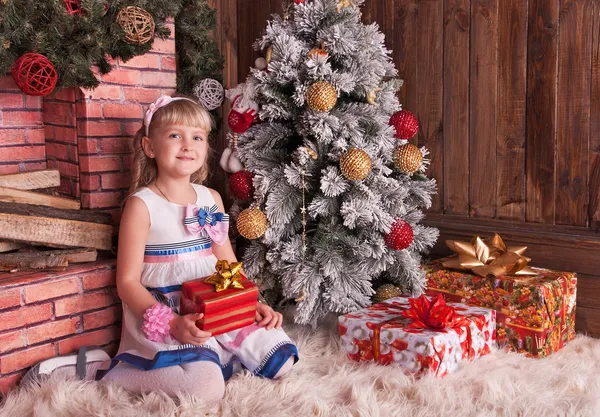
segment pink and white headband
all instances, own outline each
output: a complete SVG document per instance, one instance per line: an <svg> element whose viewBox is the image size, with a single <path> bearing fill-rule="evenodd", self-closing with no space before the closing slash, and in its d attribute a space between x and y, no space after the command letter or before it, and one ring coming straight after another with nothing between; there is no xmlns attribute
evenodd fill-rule
<svg viewBox="0 0 600 417"><path fill-rule="evenodd" d="M200 105L195 101L186 97L173 97L165 95L161 95L150 105L144 116L143 123L144 121L146 137L149 135L149 125L151 121L154 114L161 108L169 104L174 101L183 100L187 100L194 103Z"/></svg>

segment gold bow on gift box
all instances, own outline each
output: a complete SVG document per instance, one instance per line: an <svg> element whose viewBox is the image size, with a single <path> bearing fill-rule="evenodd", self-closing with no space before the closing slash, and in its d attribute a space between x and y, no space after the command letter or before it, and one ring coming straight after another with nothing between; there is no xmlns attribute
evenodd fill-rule
<svg viewBox="0 0 600 417"><path fill-rule="evenodd" d="M505 275L522 276L534 276L539 275L528 266L529 258L522 256L523 252L528 248L526 246L516 247L506 247L502 239L498 234L494 234L490 239L483 240L477 235L469 242L453 240L446 241L447 246L458 255L444 262L443 266L450 269L456 269L470 271L479 276L484 277L493 276L497 278Z"/></svg>
<svg viewBox="0 0 600 417"><path fill-rule="evenodd" d="M244 289L243 285L239 281L243 278L240 272L242 267L242 262L233 262L230 264L225 260L219 260L216 264L215 268L217 272L216 272L204 281L206 283L215 285L216 293L230 288Z"/></svg>

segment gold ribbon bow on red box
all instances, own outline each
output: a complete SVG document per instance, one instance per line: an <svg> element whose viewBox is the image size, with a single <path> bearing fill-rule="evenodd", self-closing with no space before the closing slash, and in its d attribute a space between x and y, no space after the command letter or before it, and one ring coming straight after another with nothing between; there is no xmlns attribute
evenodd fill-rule
<svg viewBox="0 0 600 417"><path fill-rule="evenodd" d="M493 276L496 278L506 275L519 276L537 276L538 274L527 265L530 259L522 255L527 248L526 246L514 247L507 247L504 243L502 239L497 233L490 238L483 240L477 235L469 242L454 240L447 240L446 245L458 255L442 263L445 268L470 271L477 275L482 277Z"/></svg>
<svg viewBox="0 0 600 417"><path fill-rule="evenodd" d="M204 281L205 283L215 285L216 292L219 292L231 288L244 289L243 285L239 282L242 278L241 272L242 262L233 262L230 264L225 260L219 260L215 265L216 272L205 280Z"/></svg>

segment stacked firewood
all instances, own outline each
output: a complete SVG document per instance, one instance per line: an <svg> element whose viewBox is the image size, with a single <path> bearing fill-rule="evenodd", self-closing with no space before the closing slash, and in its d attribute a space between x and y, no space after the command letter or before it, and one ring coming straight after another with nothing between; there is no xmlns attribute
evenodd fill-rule
<svg viewBox="0 0 600 417"><path fill-rule="evenodd" d="M59 171L53 170L39 171L0 175L0 271L11 272L26 270L58 270L66 268L70 263L90 262L96 260L98 250L111 251L113 229L111 214L80 209L80 201L57 196L51 189L60 185Z"/></svg>

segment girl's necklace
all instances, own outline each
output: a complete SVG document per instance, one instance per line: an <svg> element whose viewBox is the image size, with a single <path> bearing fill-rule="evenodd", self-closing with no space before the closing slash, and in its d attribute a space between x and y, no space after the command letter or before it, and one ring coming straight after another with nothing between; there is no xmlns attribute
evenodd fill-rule
<svg viewBox="0 0 600 417"><path fill-rule="evenodd" d="M159 192L163 195L165 199L167 199L168 202L171 202L169 198L165 195L159 187L156 181L155 184L155 185Z"/></svg>

